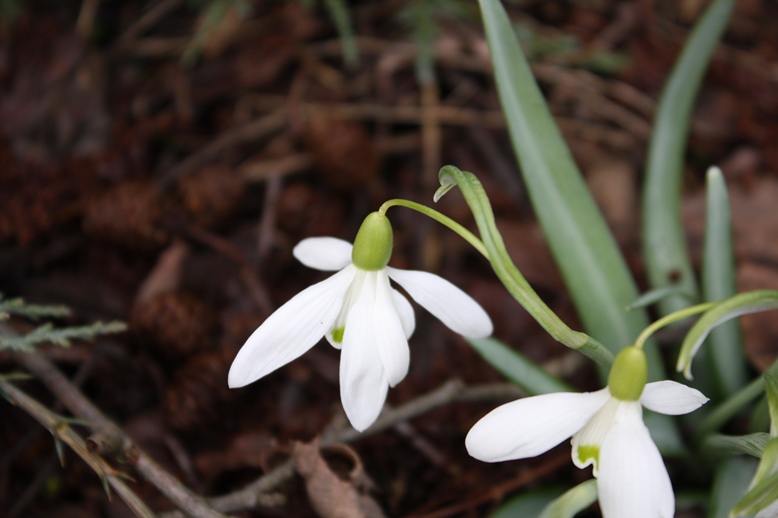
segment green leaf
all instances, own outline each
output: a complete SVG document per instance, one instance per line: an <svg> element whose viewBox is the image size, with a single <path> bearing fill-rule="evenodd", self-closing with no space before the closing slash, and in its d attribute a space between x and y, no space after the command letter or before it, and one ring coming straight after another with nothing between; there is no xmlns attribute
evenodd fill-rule
<svg viewBox="0 0 778 518"><path fill-rule="evenodd" d="M706 68L725 28L735 4L735 0L714 0L693 29L662 91L658 105L649 145L642 199L643 247L647 270L651 286L657 288L675 284L682 292L697 294L698 290L686 245L680 211L680 203L684 154L693 105ZM660 314L668 314L689 304L684 298L674 297L660 302Z"/></svg>
<svg viewBox="0 0 778 518"><path fill-rule="evenodd" d="M762 432L740 436L733 436L718 434L713 434L707 437L702 446L706 451L713 455L717 455L728 456L738 454L746 454L756 458L760 458L767 444L770 440L769 434Z"/></svg>
<svg viewBox="0 0 778 518"><path fill-rule="evenodd" d="M479 0L501 105L506 118L510 135L535 212L582 321L587 332L614 354L631 343L649 322L644 311L626 311L626 307L638 297L637 288L614 238L593 199L552 116L515 37L507 14L498 0ZM672 435L675 439L659 446L664 452L680 443L674 423L666 416L657 416L652 425L653 432L662 437ZM646 349L650 381L665 379L666 375L660 354L654 346ZM604 380L608 370L601 368L601 375Z"/></svg>
<svg viewBox="0 0 778 518"><path fill-rule="evenodd" d="M581 511L591 506L597 499L597 486L596 479L592 479L582 483L567 491L561 496L549 504L537 518L571 518Z"/></svg>
<svg viewBox="0 0 778 518"><path fill-rule="evenodd" d="M774 435L778 435L778 378L770 372L764 374L766 396L770 423L771 433Z"/></svg>
<svg viewBox="0 0 778 518"><path fill-rule="evenodd" d="M704 418L697 427L695 437L697 441L703 440L709 434L719 429L729 420L736 415L744 410L754 400L763 394L765 384L764 377L760 376L753 380L745 387L722 402L718 403ZM772 374L778 374L778 360L771 367L768 372Z"/></svg>
<svg viewBox="0 0 778 518"><path fill-rule="evenodd" d="M731 212L726 186L721 170L713 166L707 172L707 202L705 235L703 251L702 277L703 297L705 301L716 301L725 299L734 295L736 291L734 247L732 237ZM738 321L731 321L722 324L716 329L712 331L707 339L709 347L705 347L711 376L716 392L717 399L737 391L747 384L747 365L743 347L743 337Z"/></svg>
<svg viewBox="0 0 778 518"><path fill-rule="evenodd" d="M491 337L480 339L467 339L468 343L489 363L499 372L509 380L521 388L529 395L536 395L555 392L574 392L573 388L549 374L538 365L497 339Z"/></svg>
<svg viewBox="0 0 778 518"><path fill-rule="evenodd" d="M624 309L638 297L638 292L624 260L572 157L533 77L532 72L518 44L506 12L497 0L480 0L484 23L501 104L506 117L513 145L537 216L588 333L601 342L614 354L630 343L647 324L646 314L641 311L628 312ZM664 379L664 372L657 350L651 347L648 351L651 380Z"/></svg>
<svg viewBox="0 0 778 518"><path fill-rule="evenodd" d="M729 457L717 465L711 490L707 518L729 518L730 510L747 492L750 478L753 473L757 463L755 459L744 457Z"/></svg>
<svg viewBox="0 0 778 518"><path fill-rule="evenodd" d="M664 287L656 288L648 291L639 296L635 301L630 304L626 309L629 310L647 307L660 301L672 296L680 296L685 297L692 301L693 297L692 295L683 293L677 286L665 286Z"/></svg>
<svg viewBox="0 0 778 518"><path fill-rule="evenodd" d="M682 372L687 379L692 379L691 372L691 364L695 354L712 329L722 323L737 317L747 314L774 309L778 309L778 290L756 290L739 294L729 298L717 304L711 309L704 313L687 334L681 347L676 367L678 372Z"/></svg>
<svg viewBox="0 0 778 518"><path fill-rule="evenodd" d="M735 506L732 510L732 516L740 516L757 513L762 510L775 503L778 499L778 471L777 471L761 481L751 488L751 489Z"/></svg>

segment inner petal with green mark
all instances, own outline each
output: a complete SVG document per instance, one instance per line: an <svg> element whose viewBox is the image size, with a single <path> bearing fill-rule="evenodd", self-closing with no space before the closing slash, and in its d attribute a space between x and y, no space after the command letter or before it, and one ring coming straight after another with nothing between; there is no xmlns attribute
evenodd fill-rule
<svg viewBox="0 0 778 518"><path fill-rule="evenodd" d="M345 326L344 326L333 329L331 332L332 340L338 344L342 343L342 341L345 329Z"/></svg>
<svg viewBox="0 0 778 518"><path fill-rule="evenodd" d="M577 452L578 461L584 465L594 464L594 470L597 471L598 470L598 466L600 449L599 445L579 445Z"/></svg>

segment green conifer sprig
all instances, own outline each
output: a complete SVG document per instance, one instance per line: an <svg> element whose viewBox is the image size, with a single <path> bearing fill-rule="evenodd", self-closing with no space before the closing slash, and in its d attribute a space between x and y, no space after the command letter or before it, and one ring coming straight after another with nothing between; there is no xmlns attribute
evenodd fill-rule
<svg viewBox="0 0 778 518"><path fill-rule="evenodd" d="M65 347L69 346L72 340L89 340L99 335L123 332L128 327L122 322L115 321L113 322L98 322L88 325L56 328L50 323L43 324L25 335L11 335L4 333L4 329L0 328L0 350L9 349L23 351L32 351L37 344L50 343Z"/></svg>
<svg viewBox="0 0 778 518"><path fill-rule="evenodd" d="M11 315L20 316L32 319L37 319L46 317L53 318L60 318L70 316L70 311L67 307L60 305L49 305L29 304L20 298L6 299L0 293L0 321L7 320Z"/></svg>
<svg viewBox="0 0 778 518"><path fill-rule="evenodd" d="M21 335L3 322L14 316L22 317L34 320L60 318L70 316L70 311L67 307L60 305L51 305L29 304L20 298L6 299L0 293L0 350L32 351L35 346L45 343L51 343L64 347L69 346L72 340L90 340L100 335L123 332L127 327L125 323L117 321L109 322L96 322L88 325L76 326L55 327L53 323L49 322L44 323L28 333Z"/></svg>

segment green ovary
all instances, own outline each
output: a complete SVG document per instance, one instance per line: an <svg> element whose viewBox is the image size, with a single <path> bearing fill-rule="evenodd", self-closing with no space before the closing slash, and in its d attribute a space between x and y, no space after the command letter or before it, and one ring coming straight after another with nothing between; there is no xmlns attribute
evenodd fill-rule
<svg viewBox="0 0 778 518"><path fill-rule="evenodd" d="M332 337L333 341L339 344L342 343L343 335L344 335L345 327L340 327L332 330Z"/></svg>
<svg viewBox="0 0 778 518"><path fill-rule="evenodd" d="M365 218L355 238L352 253L352 263L358 268L364 271L378 271L386 267L391 256L393 241L393 235L391 225L387 217L379 212L373 212Z"/></svg>

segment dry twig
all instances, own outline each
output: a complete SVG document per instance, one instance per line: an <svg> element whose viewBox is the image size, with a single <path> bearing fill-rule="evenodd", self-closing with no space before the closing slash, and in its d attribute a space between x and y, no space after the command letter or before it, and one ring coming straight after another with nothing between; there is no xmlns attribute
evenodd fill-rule
<svg viewBox="0 0 778 518"><path fill-rule="evenodd" d="M142 517L151 517L155 515L136 494L121 480L121 474L113 469L103 458L92 452L84 441L67 423L67 419L54 413L8 381L0 380L0 390L8 401L22 409L47 429L56 439L65 443L86 462L89 466L101 479L106 487L110 485L137 516Z"/></svg>
<svg viewBox="0 0 778 518"><path fill-rule="evenodd" d="M509 383L500 383L480 385L468 387L458 380L451 380L432 391L396 408L386 408L373 425L361 434L352 428L342 429L332 426L322 433L320 443L322 447L338 443L347 443L373 435L446 404L467 401L484 401L505 400L519 397L524 393L516 386ZM265 495L293 477L295 472L294 462L290 459L240 490L218 497L211 498L207 501L214 508L224 512L230 512L257 507L269 495ZM180 512L165 513L162 518L184 518Z"/></svg>
<svg viewBox="0 0 778 518"><path fill-rule="evenodd" d="M197 518L225 518L222 514L209 507L203 498L193 493L136 446L120 427L109 419L65 377L59 369L45 358L37 353L16 353L13 358L32 373L76 416L91 423L92 430L104 436L113 444L120 444L123 452L135 462L135 468L140 475L156 487L180 509L190 516Z"/></svg>

